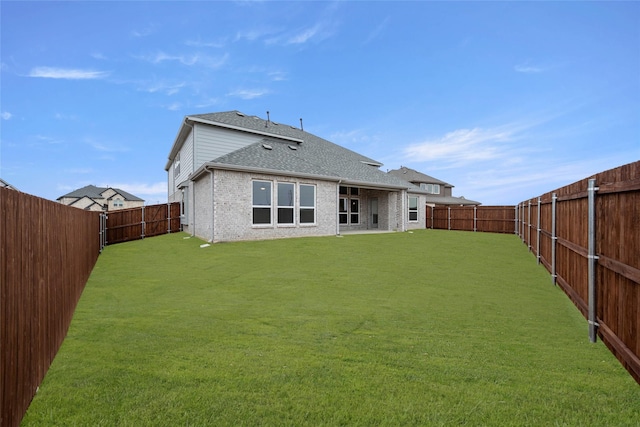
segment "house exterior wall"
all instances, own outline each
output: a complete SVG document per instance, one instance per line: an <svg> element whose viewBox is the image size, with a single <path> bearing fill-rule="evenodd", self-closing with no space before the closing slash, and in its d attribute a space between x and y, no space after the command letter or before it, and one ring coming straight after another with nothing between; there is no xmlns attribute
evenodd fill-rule
<svg viewBox="0 0 640 427"><path fill-rule="evenodd" d="M194 132L192 130L187 137L183 145L172 162L168 172L168 190L169 188L168 201L171 202L180 201L182 198L182 190L177 187L178 185L187 180L190 174L195 170L194 166ZM175 169L178 158L180 162L180 168L179 173L175 173Z"/></svg>
<svg viewBox="0 0 640 427"><path fill-rule="evenodd" d="M337 186L335 182L331 182L289 177L221 170L215 170L213 177L213 198L211 194L211 174L203 174L194 185L195 195L195 223L193 227L193 234L202 239L215 242L247 240L256 240L295 237L335 235L337 222L337 202L336 198ZM272 182L272 223L268 225L253 225L252 185L253 179ZM295 183L296 193L294 207L294 225L278 225L275 218L277 193L276 186L278 182ZM299 203L298 189L300 184L316 185L316 223L312 225L300 224L298 215Z"/></svg>
<svg viewBox="0 0 640 427"><path fill-rule="evenodd" d="M406 230L422 229L426 229L426 196L417 194L412 194L407 194L406 211ZM408 197L418 197L418 221L409 221L408 201Z"/></svg>
<svg viewBox="0 0 640 427"><path fill-rule="evenodd" d="M265 138L262 136L221 128L195 123L194 127L197 143L194 150L193 171L205 163L249 145L250 145Z"/></svg>

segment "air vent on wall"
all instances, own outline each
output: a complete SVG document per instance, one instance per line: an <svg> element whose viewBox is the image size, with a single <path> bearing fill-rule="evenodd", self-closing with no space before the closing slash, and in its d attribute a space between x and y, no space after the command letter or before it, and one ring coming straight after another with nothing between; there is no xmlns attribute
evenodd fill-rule
<svg viewBox="0 0 640 427"><path fill-rule="evenodd" d="M288 145L288 148L292 150L297 150L297 147L292 145Z"/></svg>
<svg viewBox="0 0 640 427"><path fill-rule="evenodd" d="M272 150L273 147L272 146L265 143L263 143L262 146L263 148L268 150Z"/></svg>

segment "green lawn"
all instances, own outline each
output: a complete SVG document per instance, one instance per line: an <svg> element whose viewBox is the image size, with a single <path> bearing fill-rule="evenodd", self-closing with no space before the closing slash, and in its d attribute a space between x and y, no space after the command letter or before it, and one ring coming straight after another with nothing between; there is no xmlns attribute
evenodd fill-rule
<svg viewBox="0 0 640 427"><path fill-rule="evenodd" d="M530 425L637 426L640 421L640 388L601 342L590 344L586 321L515 235L423 230L415 232L217 244L201 249L203 242L180 233L107 247L99 259L81 299L67 338L23 421L23 425L106 426L233 426Z"/></svg>

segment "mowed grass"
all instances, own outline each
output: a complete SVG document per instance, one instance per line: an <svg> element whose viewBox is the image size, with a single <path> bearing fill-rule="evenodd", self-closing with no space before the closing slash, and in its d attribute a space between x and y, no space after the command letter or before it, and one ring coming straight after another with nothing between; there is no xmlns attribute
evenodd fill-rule
<svg viewBox="0 0 640 427"><path fill-rule="evenodd" d="M640 421L640 388L601 342L589 343L587 323L560 289L551 284L550 276L515 235L423 230L417 232L216 244L202 249L203 242L182 233L111 246L101 255L79 303L70 331L23 421L24 426L240 426L525 425L636 426Z"/></svg>

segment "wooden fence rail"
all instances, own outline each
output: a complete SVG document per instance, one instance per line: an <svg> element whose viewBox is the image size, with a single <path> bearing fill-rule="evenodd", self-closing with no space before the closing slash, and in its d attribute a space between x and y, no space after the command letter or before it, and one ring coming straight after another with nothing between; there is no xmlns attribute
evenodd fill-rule
<svg viewBox="0 0 640 427"><path fill-rule="evenodd" d="M518 235L541 264L550 272L553 283L558 284L588 320L590 340L594 341L598 335L627 370L640 384L640 161L609 170L518 204L517 227Z"/></svg>
<svg viewBox="0 0 640 427"><path fill-rule="evenodd" d="M551 274L553 283L559 285L586 318L589 328L589 337L593 342L598 335L635 380L640 383L640 160L593 176L513 206L445 207L427 208L427 228L508 233L516 233L537 259Z"/></svg>
<svg viewBox="0 0 640 427"><path fill-rule="evenodd" d="M426 224L426 228L439 229L473 231L503 233L515 233L516 229L515 215L516 211L514 206L437 206L433 207L427 206Z"/></svg>
<svg viewBox="0 0 640 427"><path fill-rule="evenodd" d="M162 234L180 231L181 227L180 214L181 209L179 201L174 203L143 206L143 207L111 211L106 214L106 244L112 244L141 239Z"/></svg>
<svg viewBox="0 0 640 427"><path fill-rule="evenodd" d="M98 231L100 219L99 213L81 210L12 190L0 186L0 425L9 427L18 426L66 335L77 303L99 255L100 243Z"/></svg>

